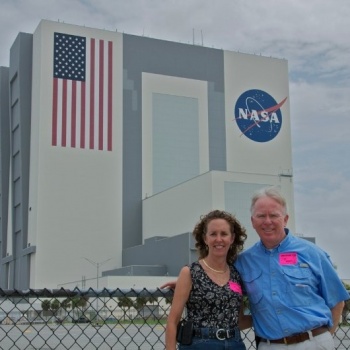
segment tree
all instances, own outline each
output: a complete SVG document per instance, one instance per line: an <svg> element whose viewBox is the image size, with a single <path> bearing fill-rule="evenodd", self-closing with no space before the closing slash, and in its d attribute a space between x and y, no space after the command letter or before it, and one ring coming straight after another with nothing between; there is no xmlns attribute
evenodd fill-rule
<svg viewBox="0 0 350 350"><path fill-rule="evenodd" d="M85 295L84 296L80 296L79 308L80 307L84 309L86 308L89 300L89 297Z"/></svg>
<svg viewBox="0 0 350 350"><path fill-rule="evenodd" d="M173 296L169 296L171 297L165 297L165 303L168 304L172 304Z"/></svg>
<svg viewBox="0 0 350 350"><path fill-rule="evenodd" d="M64 299L61 303L61 308L67 312L67 311L71 306L71 302L69 298Z"/></svg>
<svg viewBox="0 0 350 350"><path fill-rule="evenodd" d="M50 308L51 303L50 300L46 299L42 301L41 306L43 311L48 311Z"/></svg>
<svg viewBox="0 0 350 350"><path fill-rule="evenodd" d="M53 315L55 315L56 317L58 310L59 310L61 306L59 301L56 299L54 299L51 303L50 307L53 313Z"/></svg>
<svg viewBox="0 0 350 350"><path fill-rule="evenodd" d="M48 311L50 310L51 304L50 300L46 299L42 301L41 306L43 311L43 315L46 316L47 316Z"/></svg>
<svg viewBox="0 0 350 350"><path fill-rule="evenodd" d="M69 298L69 300L71 303L71 304L73 315L74 317L75 309L81 310L81 312L82 314L85 308L86 308L89 297L87 296L74 296L73 298ZM79 318L79 315L78 316Z"/></svg>
<svg viewBox="0 0 350 350"><path fill-rule="evenodd" d="M145 305L147 304L147 298L145 297L139 297L141 296L137 297L135 303L133 305L137 311L141 310L144 306Z"/></svg>
<svg viewBox="0 0 350 350"><path fill-rule="evenodd" d="M347 322L347 317L350 312L350 299L349 299L345 301L345 303L342 313L342 323L347 323L348 321Z"/></svg>
<svg viewBox="0 0 350 350"><path fill-rule="evenodd" d="M347 317L350 312L350 299L349 299L345 301L345 303L344 307L342 311L342 319L341 323L343 323L343 324L347 323ZM350 285L343 282L344 287L348 290L348 291L350 295Z"/></svg>
<svg viewBox="0 0 350 350"><path fill-rule="evenodd" d="M125 296L123 297L119 297L118 300L118 306L120 307L131 308L134 304L131 298Z"/></svg>
<svg viewBox="0 0 350 350"><path fill-rule="evenodd" d="M71 306L71 302L69 298L64 299L61 303L61 307L66 310L70 308Z"/></svg>
<svg viewBox="0 0 350 350"><path fill-rule="evenodd" d="M124 321L125 319L126 313L125 309L127 309L127 310L134 306L134 304L131 298L125 296L123 297L118 297L118 306L122 308L124 312Z"/></svg>
<svg viewBox="0 0 350 350"><path fill-rule="evenodd" d="M151 303L152 304L157 303L158 301L158 297L156 297L152 295L151 295L147 297L147 302Z"/></svg>

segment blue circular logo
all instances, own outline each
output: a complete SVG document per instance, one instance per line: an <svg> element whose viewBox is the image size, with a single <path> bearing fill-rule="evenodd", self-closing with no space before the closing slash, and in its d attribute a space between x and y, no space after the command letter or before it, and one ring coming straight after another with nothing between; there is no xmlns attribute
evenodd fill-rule
<svg viewBox="0 0 350 350"><path fill-rule="evenodd" d="M236 122L243 135L256 142L268 142L275 138L279 132L282 126L282 114L280 109L286 100L287 97L279 103L269 94L261 90L254 89L246 91L240 95L236 102L234 114Z"/></svg>

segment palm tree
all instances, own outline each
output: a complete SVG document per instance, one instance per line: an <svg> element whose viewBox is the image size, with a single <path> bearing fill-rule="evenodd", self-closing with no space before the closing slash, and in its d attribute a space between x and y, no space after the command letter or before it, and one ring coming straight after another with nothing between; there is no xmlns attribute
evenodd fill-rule
<svg viewBox="0 0 350 350"><path fill-rule="evenodd" d="M147 301L146 297L142 297L140 296L136 298L136 300L133 305L134 306L136 310L138 310L142 309L142 308L147 302Z"/></svg>
<svg viewBox="0 0 350 350"><path fill-rule="evenodd" d="M51 306L50 306L54 316L56 316L58 311L59 310L61 306L59 301L57 300L59 299L55 299L51 302Z"/></svg>
<svg viewBox="0 0 350 350"><path fill-rule="evenodd" d="M51 304L50 300L46 299L42 301L41 305L43 312L43 316L46 316L46 321L47 319L47 314L50 309L51 305Z"/></svg>
<svg viewBox="0 0 350 350"><path fill-rule="evenodd" d="M82 309L80 313L84 313L85 308L86 308L89 297L87 296L74 296L73 298L69 298L70 303L71 301L72 312L73 310L73 315L74 317L75 309ZM78 317L80 316L78 312Z"/></svg>
<svg viewBox="0 0 350 350"><path fill-rule="evenodd" d="M158 297L156 297L152 295L151 295L147 297L147 302L148 302L152 304L153 304L157 302L158 302Z"/></svg>
<svg viewBox="0 0 350 350"><path fill-rule="evenodd" d="M64 299L61 303L61 307L65 312L64 318L65 316L66 318L67 311L71 306L71 300L68 298Z"/></svg>
<svg viewBox="0 0 350 350"><path fill-rule="evenodd" d="M123 309L126 308L127 310L130 309L133 305L134 307L134 304L131 298L130 298L126 296L122 297L118 297L118 306L122 308L124 312L124 319L125 321L126 311Z"/></svg>

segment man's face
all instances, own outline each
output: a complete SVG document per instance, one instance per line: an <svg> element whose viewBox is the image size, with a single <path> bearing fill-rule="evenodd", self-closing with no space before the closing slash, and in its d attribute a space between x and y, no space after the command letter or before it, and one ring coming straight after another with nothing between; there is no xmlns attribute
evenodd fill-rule
<svg viewBox="0 0 350 350"><path fill-rule="evenodd" d="M276 246L284 239L285 235L284 227L286 226L288 220L288 216L285 212L283 207L277 202L273 199L269 197L262 197L257 200L254 206L252 215L251 220L253 226L262 241L267 248L272 248Z"/></svg>

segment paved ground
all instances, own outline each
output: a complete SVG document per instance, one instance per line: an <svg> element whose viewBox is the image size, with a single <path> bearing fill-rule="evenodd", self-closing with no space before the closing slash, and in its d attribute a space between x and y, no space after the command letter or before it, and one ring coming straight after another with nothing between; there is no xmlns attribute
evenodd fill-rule
<svg viewBox="0 0 350 350"><path fill-rule="evenodd" d="M146 350L164 350L164 327L160 325L150 326L145 325L141 326L133 325L129 325L126 329L119 325L104 325L100 327L95 327L90 324L77 324L51 325L39 324L34 326L24 325L13 326L7 325L0 325L0 350L46 350L53 349L57 350L66 349L82 349L91 350L96 349L103 350L118 349L137 350L141 349ZM350 327L343 327L337 330L336 336L334 337L337 350L350 350ZM248 350L254 350L254 335L251 330L245 334L244 340Z"/></svg>

